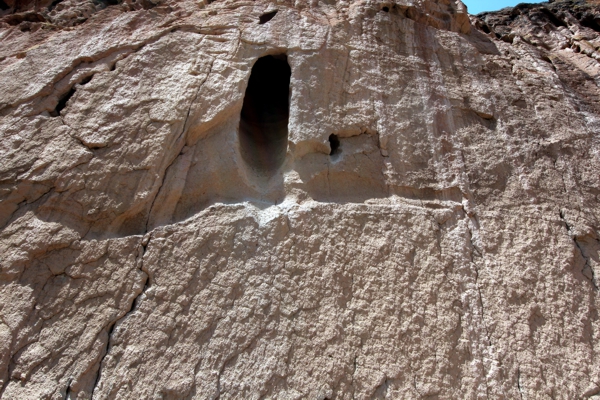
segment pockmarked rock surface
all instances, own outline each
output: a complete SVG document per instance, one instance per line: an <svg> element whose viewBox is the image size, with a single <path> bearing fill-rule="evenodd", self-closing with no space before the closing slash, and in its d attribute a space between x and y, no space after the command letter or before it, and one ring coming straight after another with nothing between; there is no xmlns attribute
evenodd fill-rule
<svg viewBox="0 0 600 400"><path fill-rule="evenodd" d="M472 16L459 0L255 0L44 0L32 1L0 0L0 398L5 399L387 399L408 398L573 399L600 396L600 281L600 6L595 1L561 0Z"/></svg>

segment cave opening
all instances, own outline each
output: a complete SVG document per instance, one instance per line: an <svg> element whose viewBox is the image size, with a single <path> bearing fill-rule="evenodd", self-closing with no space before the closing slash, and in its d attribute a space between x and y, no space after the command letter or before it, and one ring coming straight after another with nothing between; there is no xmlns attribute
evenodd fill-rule
<svg viewBox="0 0 600 400"><path fill-rule="evenodd" d="M272 19L274 18L278 11L279 10L275 10L264 14L259 17L259 24L264 24L268 22Z"/></svg>
<svg viewBox="0 0 600 400"><path fill-rule="evenodd" d="M337 135L333 134L332 133L329 137L330 149L330 155L333 155L337 154L338 149L340 145L340 141Z"/></svg>
<svg viewBox="0 0 600 400"><path fill-rule="evenodd" d="M239 127L239 137L241 154L243 158L250 167L261 174L271 175L283 164L287 151L291 70L285 54L273 56L260 57L253 66L243 102Z"/></svg>

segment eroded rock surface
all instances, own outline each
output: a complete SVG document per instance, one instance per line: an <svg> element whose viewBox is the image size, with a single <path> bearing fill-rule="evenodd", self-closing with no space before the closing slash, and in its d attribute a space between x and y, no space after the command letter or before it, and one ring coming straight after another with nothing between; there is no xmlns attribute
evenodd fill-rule
<svg viewBox="0 0 600 400"><path fill-rule="evenodd" d="M559 1L470 16L460 0L378 1L255 1L93 0L0 1L0 398L7 399L426 398L579 398L600 395L598 291L600 271L600 66L599 5L593 1Z"/></svg>

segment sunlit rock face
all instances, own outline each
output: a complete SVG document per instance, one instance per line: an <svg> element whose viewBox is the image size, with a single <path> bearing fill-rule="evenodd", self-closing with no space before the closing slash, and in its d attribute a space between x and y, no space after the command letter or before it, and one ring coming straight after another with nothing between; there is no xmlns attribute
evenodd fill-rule
<svg viewBox="0 0 600 400"><path fill-rule="evenodd" d="M600 83L598 5L590 1L562 1L471 16L459 0L377 1L256 1L94 0L32 1L0 0L0 349L0 398L7 399L200 399L544 398L573 399L600 394L598 290L600 275Z"/></svg>

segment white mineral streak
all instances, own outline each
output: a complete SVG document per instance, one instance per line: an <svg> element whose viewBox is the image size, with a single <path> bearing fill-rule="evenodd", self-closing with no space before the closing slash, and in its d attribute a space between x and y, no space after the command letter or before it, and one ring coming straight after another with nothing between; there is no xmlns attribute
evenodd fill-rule
<svg viewBox="0 0 600 400"><path fill-rule="evenodd" d="M600 74L598 33L567 14L564 26L540 29L531 15L501 34L484 33L500 23L469 16L460 0L362 0L198 1L152 0L39 2L19 8L17 0L3 0L0 27L0 393L1 399L370 399L374 398L483 399L578 398L600 394L599 250L600 206ZM282 167L274 174L259 174L242 159L238 130L244 95L254 62L266 54L286 54L291 69L288 147ZM340 138L340 148L330 156L330 134ZM259 25L259 16L277 10L274 19Z"/></svg>

